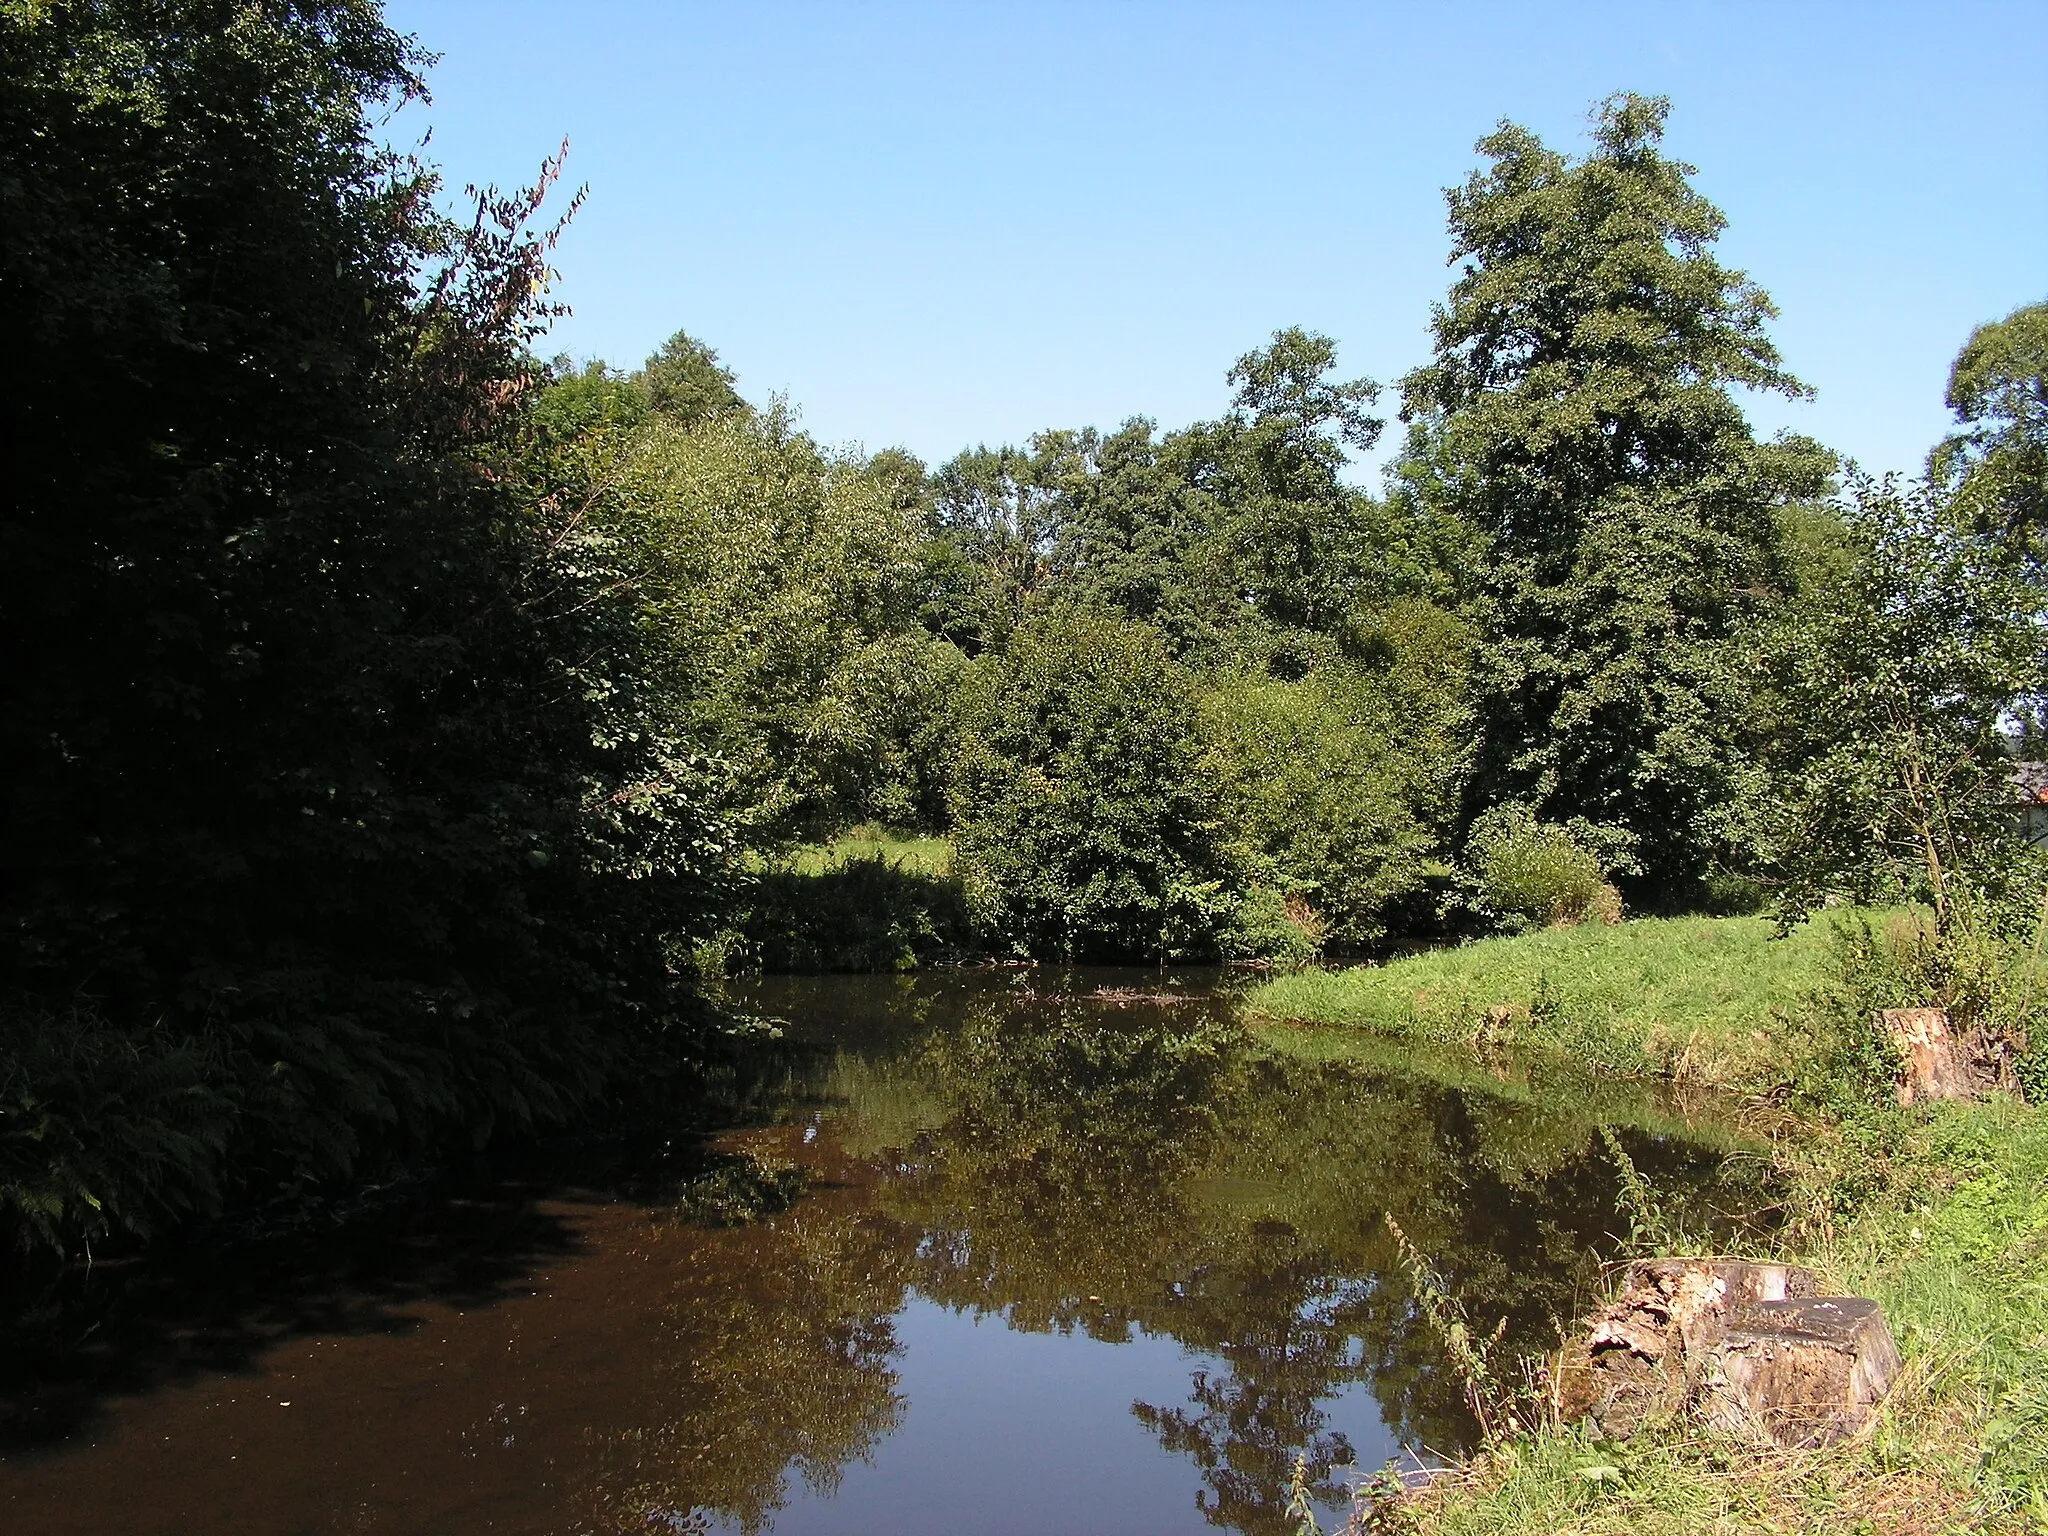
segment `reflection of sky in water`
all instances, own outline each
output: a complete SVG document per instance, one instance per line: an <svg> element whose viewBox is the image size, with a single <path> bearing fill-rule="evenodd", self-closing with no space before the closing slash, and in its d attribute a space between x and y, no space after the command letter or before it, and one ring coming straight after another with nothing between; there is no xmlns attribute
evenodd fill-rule
<svg viewBox="0 0 2048 1536"><path fill-rule="evenodd" d="M914 1297L894 1319L901 1352L892 1361L907 1408L900 1425L877 1446L872 1463L848 1465L834 1496L822 1499L793 1478L788 1505L771 1522L776 1536L1045 1536L1067 1530L1150 1536L1213 1530L1195 1504L1204 1486L1199 1469L1187 1458L1164 1449L1130 1412L1135 1400L1168 1407L1186 1401L1193 1371L1227 1372L1221 1360L1136 1331L1124 1344L1106 1344L1081 1334L1013 1332L1000 1317L974 1318ZM1347 1435L1363 1468L1375 1469L1398 1451L1365 1382L1354 1382L1323 1404L1332 1428ZM1341 1511L1330 1506L1323 1524L1342 1526Z"/></svg>

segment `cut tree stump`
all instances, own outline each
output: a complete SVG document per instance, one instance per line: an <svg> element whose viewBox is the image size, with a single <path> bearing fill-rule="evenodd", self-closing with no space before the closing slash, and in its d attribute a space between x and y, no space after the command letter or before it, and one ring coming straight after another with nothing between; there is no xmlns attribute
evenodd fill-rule
<svg viewBox="0 0 2048 1536"><path fill-rule="evenodd" d="M1692 1411L1720 1430L1788 1446L1822 1443L1862 1429L1898 1371L1897 1355L1877 1303L1855 1298L1817 1298L1813 1274L1796 1266L1728 1260L1670 1259L1632 1264L1616 1297L1593 1316L1585 1333L1565 1349L1559 1363L1558 1406L1563 1419L1589 1422L1600 1435L1623 1440L1648 1423Z"/></svg>
<svg viewBox="0 0 2048 1536"><path fill-rule="evenodd" d="M1813 1295L1815 1283L1811 1273L1795 1266L1726 1260L1668 1259L1632 1263L1616 1296L1595 1314L1586 1333L1563 1353L1559 1379L1559 1407L1567 1421L1590 1420L1600 1434L1625 1439L1647 1420L1674 1417L1692 1400L1699 1363L1724 1333L1732 1310L1752 1303Z"/></svg>
<svg viewBox="0 0 2048 1536"><path fill-rule="evenodd" d="M1970 1065L1943 1009L1923 1007L1881 1010L1878 1015L1879 1024L1900 1055L1901 1067L1896 1089L1897 1100L1903 1107L1919 1100L1952 1100L1973 1098L1975 1091Z"/></svg>
<svg viewBox="0 0 2048 1536"><path fill-rule="evenodd" d="M1806 1298L1759 1303L1740 1309L1709 1353L1700 1391L1700 1415L1712 1427L1750 1439L1771 1441L1790 1449L1824 1445L1861 1431L1870 1421L1900 1370L1896 1347L1878 1302L1863 1298Z"/></svg>

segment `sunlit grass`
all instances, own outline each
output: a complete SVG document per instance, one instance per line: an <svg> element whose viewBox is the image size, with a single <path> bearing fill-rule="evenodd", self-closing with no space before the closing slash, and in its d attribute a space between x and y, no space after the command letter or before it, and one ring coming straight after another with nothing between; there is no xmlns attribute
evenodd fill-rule
<svg viewBox="0 0 2048 1536"><path fill-rule="evenodd" d="M828 842L799 845L784 859L783 867L799 875L818 875L837 869L857 860L879 860L910 873L944 877L952 873L952 845L948 839L894 831L870 825L853 828Z"/></svg>
<svg viewBox="0 0 2048 1536"><path fill-rule="evenodd" d="M1739 1082L1780 1058L1784 1022L1822 979L1828 919L1807 923L1782 939L1760 918L1672 918L1554 929L1417 954L1385 965L1297 972L1274 978L1250 993L1246 1005L1257 1014L1449 1044L1491 1041L1557 1046L1611 1071L1669 1073L1712 1081Z"/></svg>
<svg viewBox="0 0 2048 1536"><path fill-rule="evenodd" d="M1937 1106L1899 1124L1882 1155L1891 1168L1889 1190L1840 1222L1811 1225L1786 1255L1812 1265L1828 1288L1879 1299L1899 1345L1905 1369L1874 1429L1854 1441L1807 1453L1757 1452L1679 1428L1621 1443L1593 1442L1564 1425L1482 1455L1404 1504L1390 1527L1433 1536L1531 1536L1540 1533L1826 1532L1831 1533L2041 1532L2048 1523L2048 1187L2048 1113L2003 1100L1972 1106ZM1823 1199L1837 1187L1846 1163L1873 1155L1868 1141L1826 1139L1813 1149L1805 1177Z"/></svg>

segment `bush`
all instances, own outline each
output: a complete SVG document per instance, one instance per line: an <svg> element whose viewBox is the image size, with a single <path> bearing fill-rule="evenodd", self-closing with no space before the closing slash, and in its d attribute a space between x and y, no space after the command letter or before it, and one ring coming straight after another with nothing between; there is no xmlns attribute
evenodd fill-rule
<svg viewBox="0 0 2048 1536"><path fill-rule="evenodd" d="M1389 693L1357 668L1330 665L1295 683L1240 673L1223 674L1202 699L1202 724L1228 824L1267 885L1316 914L1329 941L1344 951L1365 948L1387 935L1392 912L1447 872L1430 819L1431 740L1415 741Z"/></svg>
<svg viewBox="0 0 2048 1536"><path fill-rule="evenodd" d="M1605 881L1599 861L1564 828L1540 823L1526 809L1510 806L1488 812L1473 826L1466 857L1481 910L1511 928L1577 923L1591 919L1606 923L1618 922L1622 915L1619 893Z"/></svg>
<svg viewBox="0 0 2048 1536"><path fill-rule="evenodd" d="M482 197L473 222L444 219L434 176L383 148L387 112L416 91L427 55L384 25L375 4L163 4L0 6L0 307L21 318L13 366L0 375L0 436L11 452L0 604L11 691L0 721L0 795L9 859L0 918L0 1239L65 1246L437 1158L509 1128L569 1115L678 1036L657 936L700 919L733 839L702 793L717 775L645 725L645 635L632 580L596 545L579 503L528 492L526 416L550 237L531 226L553 170L529 194Z"/></svg>
<svg viewBox="0 0 2048 1536"><path fill-rule="evenodd" d="M1162 958L1217 953L1250 881L1222 840L1217 790L1200 749L1193 684L1149 627L1089 613L1031 619L1015 632L1005 652L978 660L963 686L951 795L958 864L976 920L993 937L1034 955L1092 959Z"/></svg>
<svg viewBox="0 0 2048 1536"><path fill-rule="evenodd" d="M967 953L973 938L961 883L951 875L924 871L878 852L866 857L852 857L814 872L786 869L770 871L759 879L740 930L746 960L772 972L884 972L914 969L920 964Z"/></svg>

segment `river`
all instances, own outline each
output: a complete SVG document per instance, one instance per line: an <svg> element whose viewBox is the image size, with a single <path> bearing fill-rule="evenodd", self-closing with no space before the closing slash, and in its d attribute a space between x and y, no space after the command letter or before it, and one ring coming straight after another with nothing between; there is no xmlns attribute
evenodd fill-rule
<svg viewBox="0 0 2048 1536"><path fill-rule="evenodd" d="M12 1363L0 1385L0 1529L17 1536L69 1533L775 1533L779 1535L1286 1532L1289 1476L1302 1459L1325 1528L1341 1527L1348 1486L1391 1459L1425 1462L1468 1446L1473 1428L1389 1227L1390 1216L1508 1361L1548 1344L1587 1300L1625 1228L1607 1125L1667 1208L1703 1224L1754 1199L1754 1160L1719 1118L1643 1087L1580 1078L1551 1063L1437 1055L1326 1033L1244 1027L1228 973L1028 970L905 977L761 978L734 1000L784 1029L735 1124L709 1145L668 1149L678 1174L606 1183L538 1169L391 1203L330 1231L103 1267L71 1284L53 1354Z"/></svg>

